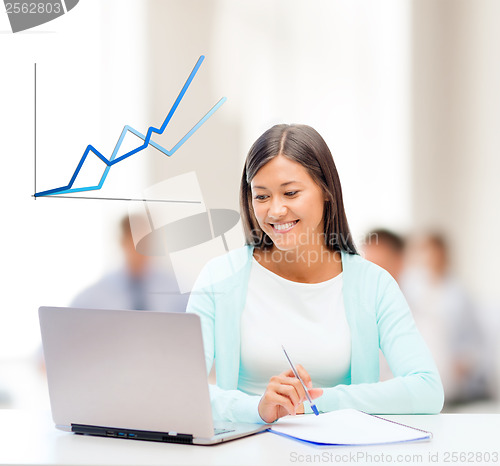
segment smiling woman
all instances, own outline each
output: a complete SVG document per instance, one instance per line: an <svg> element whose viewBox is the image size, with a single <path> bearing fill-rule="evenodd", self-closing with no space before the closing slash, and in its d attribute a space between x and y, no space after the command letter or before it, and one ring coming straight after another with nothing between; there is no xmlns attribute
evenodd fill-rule
<svg viewBox="0 0 500 466"><path fill-rule="evenodd" d="M346 408L354 408L370 413L437 413L443 406L443 391L438 372L427 347L417 330L407 304L394 279L387 272L358 256L351 237L344 209L340 182L331 153L323 139L313 128L303 125L277 125L265 132L254 144L248 154L241 183L240 195L241 209L247 246L209 262L199 277L189 301L188 310L201 316L207 368L211 369L215 357L217 385L211 387L211 398L215 416L220 419L251 422L272 422L285 415L311 412L304 387L289 368L281 350L283 343L294 361L299 362L298 371L318 409L323 412ZM379 349L383 352L395 377L385 382L379 382Z"/></svg>
<svg viewBox="0 0 500 466"><path fill-rule="evenodd" d="M304 125L276 125L264 133L254 144L249 152L241 184L240 198L242 215L247 242L261 251L254 254L259 263L265 262L268 268L279 274L293 280L294 273L299 275L295 281L316 282L331 278L341 271L340 251L344 250L349 253L356 253L345 214L340 181L330 150L321 136L311 127Z"/></svg>

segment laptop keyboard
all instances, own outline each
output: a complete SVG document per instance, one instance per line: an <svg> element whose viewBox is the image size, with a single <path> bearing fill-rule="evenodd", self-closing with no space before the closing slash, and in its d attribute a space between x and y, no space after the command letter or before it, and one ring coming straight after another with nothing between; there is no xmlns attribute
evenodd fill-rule
<svg viewBox="0 0 500 466"><path fill-rule="evenodd" d="M227 433L233 432L236 430L232 429L214 428L214 436L215 436Z"/></svg>

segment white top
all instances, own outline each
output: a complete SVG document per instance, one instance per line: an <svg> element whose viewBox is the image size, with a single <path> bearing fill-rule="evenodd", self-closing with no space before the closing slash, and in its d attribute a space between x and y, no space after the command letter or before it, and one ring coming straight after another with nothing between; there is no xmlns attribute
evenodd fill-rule
<svg viewBox="0 0 500 466"><path fill-rule="evenodd" d="M281 348L282 344L295 365L301 364L311 376L314 387L331 387L341 383L350 384L351 336L345 313L342 291L343 281L342 273L331 279L320 283L301 283L288 280L270 271L253 259L246 302L241 319L241 356L238 389L249 394L262 395L271 377L291 369Z"/></svg>

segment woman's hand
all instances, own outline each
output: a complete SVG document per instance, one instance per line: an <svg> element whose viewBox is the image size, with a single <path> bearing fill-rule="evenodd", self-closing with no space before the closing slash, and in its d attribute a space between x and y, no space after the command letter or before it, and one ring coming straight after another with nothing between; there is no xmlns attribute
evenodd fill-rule
<svg viewBox="0 0 500 466"><path fill-rule="evenodd" d="M294 375L291 369L277 376L273 376L270 380L265 392L260 401L258 408L259 414L263 421L270 423L280 418L289 414L293 415L304 413L303 401L307 399L301 383ZM323 390L318 388L313 390L311 379L308 373L300 364L295 367L308 390L311 399L317 398L323 394Z"/></svg>

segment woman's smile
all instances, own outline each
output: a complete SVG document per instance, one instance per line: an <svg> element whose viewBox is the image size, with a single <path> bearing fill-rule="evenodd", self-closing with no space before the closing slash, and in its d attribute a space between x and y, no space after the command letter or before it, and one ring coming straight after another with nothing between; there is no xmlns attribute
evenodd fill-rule
<svg viewBox="0 0 500 466"><path fill-rule="evenodd" d="M270 223L270 224L273 229L275 233L279 233L281 234L286 233L292 230L295 225L300 221L298 220L294 220L294 221L283 223Z"/></svg>

